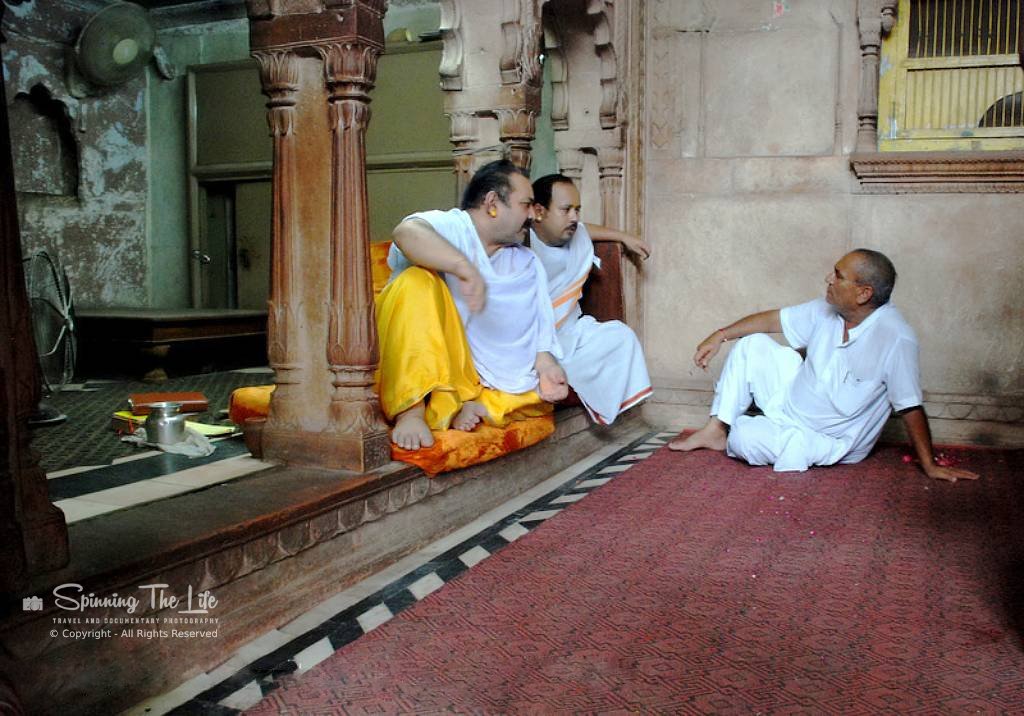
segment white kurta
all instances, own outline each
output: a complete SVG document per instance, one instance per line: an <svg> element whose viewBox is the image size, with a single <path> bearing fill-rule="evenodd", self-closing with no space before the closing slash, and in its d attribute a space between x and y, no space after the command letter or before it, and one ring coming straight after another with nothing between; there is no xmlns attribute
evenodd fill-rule
<svg viewBox="0 0 1024 716"><path fill-rule="evenodd" d="M891 303L876 309L864 322L849 331L848 341L843 344L843 319L823 298L781 310L781 321L785 337L793 348L807 348L806 360L762 334L741 339L730 353L717 386L711 413L732 426L726 451L753 464L773 464L776 471L804 470L809 466L860 462L873 448L892 409L902 410L922 404L923 397L919 386L918 345L914 332ZM763 416L743 416L753 400L763 410Z"/></svg>
<svg viewBox="0 0 1024 716"><path fill-rule="evenodd" d="M534 366L538 352L545 351L560 359L562 353L556 334L543 268L529 249L518 245L506 246L488 256L468 213L458 208L447 211L430 211L413 214L406 219L422 219L464 255L480 272L487 286L486 305L480 313L471 313L461 292L458 279L446 273L444 277L462 321L477 372L485 386L517 394L537 389L538 377ZM389 252L388 263L394 277L412 264L394 243Z"/></svg>
<svg viewBox="0 0 1024 716"><path fill-rule="evenodd" d="M619 414L651 395L651 386L641 346L634 332L621 321L599 322L589 316L584 316L579 305L583 287L592 267L600 267L600 262L594 255L593 244L584 224L580 223L572 239L564 247L552 247L545 244L532 231L530 246L544 265L559 338L563 353L562 364L570 384L595 422L611 425Z"/></svg>

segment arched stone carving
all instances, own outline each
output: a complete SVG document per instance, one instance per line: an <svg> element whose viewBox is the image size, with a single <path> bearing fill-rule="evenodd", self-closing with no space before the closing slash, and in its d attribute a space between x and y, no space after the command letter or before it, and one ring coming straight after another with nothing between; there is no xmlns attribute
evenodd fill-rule
<svg viewBox="0 0 1024 716"><path fill-rule="evenodd" d="M441 89L448 91L457 91L463 89L464 51L462 33L460 9L457 0L440 0L441 19L440 24L440 31L443 43L443 50L439 69Z"/></svg>
<svg viewBox="0 0 1024 716"><path fill-rule="evenodd" d="M858 103L858 129L856 147L857 152L877 152L878 99L879 79L879 57L882 38L889 33L895 24L899 0L858 0L858 19L859 41L861 49L861 78Z"/></svg>

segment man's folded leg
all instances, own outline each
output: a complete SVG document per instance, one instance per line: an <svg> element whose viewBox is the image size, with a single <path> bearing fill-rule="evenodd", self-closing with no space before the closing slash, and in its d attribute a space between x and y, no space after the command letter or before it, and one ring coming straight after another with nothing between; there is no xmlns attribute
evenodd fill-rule
<svg viewBox="0 0 1024 716"><path fill-rule="evenodd" d="M425 401L424 419L431 430L446 430L465 402L477 399L482 391L459 315L446 284L436 273L419 267L411 267L402 272L382 290L375 302L380 350L377 386L383 413L390 420Z"/></svg>

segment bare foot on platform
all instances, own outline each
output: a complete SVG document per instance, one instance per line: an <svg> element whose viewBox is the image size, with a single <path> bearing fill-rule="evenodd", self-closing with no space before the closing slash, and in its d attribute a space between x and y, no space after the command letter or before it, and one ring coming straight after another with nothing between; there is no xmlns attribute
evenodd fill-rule
<svg viewBox="0 0 1024 716"><path fill-rule="evenodd" d="M481 403L474 401L468 401L463 404L459 412L452 421L452 428L458 430L469 432L476 428L480 423L488 414L486 409Z"/></svg>
<svg viewBox="0 0 1024 716"><path fill-rule="evenodd" d="M691 451L699 449L710 449L720 451L725 451L728 434L726 424L713 415L706 425L687 437L680 437L668 443L668 449L676 451Z"/></svg>
<svg viewBox="0 0 1024 716"><path fill-rule="evenodd" d="M424 419L425 411L424 404L420 403L399 414L396 418L395 425L391 432L391 441L403 449L414 450L424 447L431 447L434 443L434 439L430 430Z"/></svg>

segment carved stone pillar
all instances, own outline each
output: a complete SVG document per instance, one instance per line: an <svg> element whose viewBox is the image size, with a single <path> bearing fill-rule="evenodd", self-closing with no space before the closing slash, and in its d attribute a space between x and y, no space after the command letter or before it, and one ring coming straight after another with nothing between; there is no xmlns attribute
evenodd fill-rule
<svg viewBox="0 0 1024 716"><path fill-rule="evenodd" d="M274 144L273 227L274 260L271 287L269 332L270 356L279 383L260 442L264 459L365 472L390 461L389 440L372 383L378 357L369 255L369 235L365 165L365 134L370 115L368 105L378 56L383 46L383 16L387 0L305 0L287 3L270 0L247 0L253 54L260 64Z"/></svg>
<svg viewBox="0 0 1024 716"><path fill-rule="evenodd" d="M623 228L622 213L622 204L624 152L621 148L599 148L597 152L599 176L599 188L601 196L602 210L602 223L606 226L619 229Z"/></svg>
<svg viewBox="0 0 1024 716"><path fill-rule="evenodd" d="M297 358L302 300L296 268L299 258L295 206L299 190L296 166L296 147L295 118L299 87L299 57L289 51L257 52L253 53L259 65L263 90L268 98L268 123L273 140L272 249L273 260L268 308L268 357L276 376L277 388L273 400L275 404L271 424L294 430L298 428L301 399L296 399L294 386L303 383L302 364Z"/></svg>
<svg viewBox="0 0 1024 716"><path fill-rule="evenodd" d="M49 501L46 476L39 466L37 454L31 449L27 420L40 399L40 379L24 280L5 89L0 81L0 253L0 294L3 298L0 317L0 410L3 414L0 426L0 593L12 593L23 587L29 575L57 569L66 565L69 559L68 535L64 514Z"/></svg>
<svg viewBox="0 0 1024 716"><path fill-rule="evenodd" d="M531 146L535 134L536 114L534 110L523 108L502 108L495 110L499 120L499 136L502 143L506 148L507 157L517 166L528 172L532 161Z"/></svg>
<svg viewBox="0 0 1024 716"><path fill-rule="evenodd" d="M475 170L474 150L480 139L479 132L479 119L475 112L468 111L454 112L449 114L451 129L450 140L455 147L453 151L454 169L456 175L457 193L461 197Z"/></svg>
<svg viewBox="0 0 1024 716"><path fill-rule="evenodd" d="M895 24L898 0L860 0L858 6L858 18L859 42L861 49L861 78L858 102L858 130L856 148L857 153L877 151L879 64L880 49L883 36L887 35Z"/></svg>
<svg viewBox="0 0 1024 716"><path fill-rule="evenodd" d="M377 60L384 43L345 42L322 47L328 86L332 135L332 150L330 300L327 356L332 375L331 424L333 431L343 434L352 444L351 452L358 453L361 467L370 468L382 465L390 459L390 442L374 386L374 375L379 359L370 264L365 135L370 117L369 96L375 77Z"/></svg>

